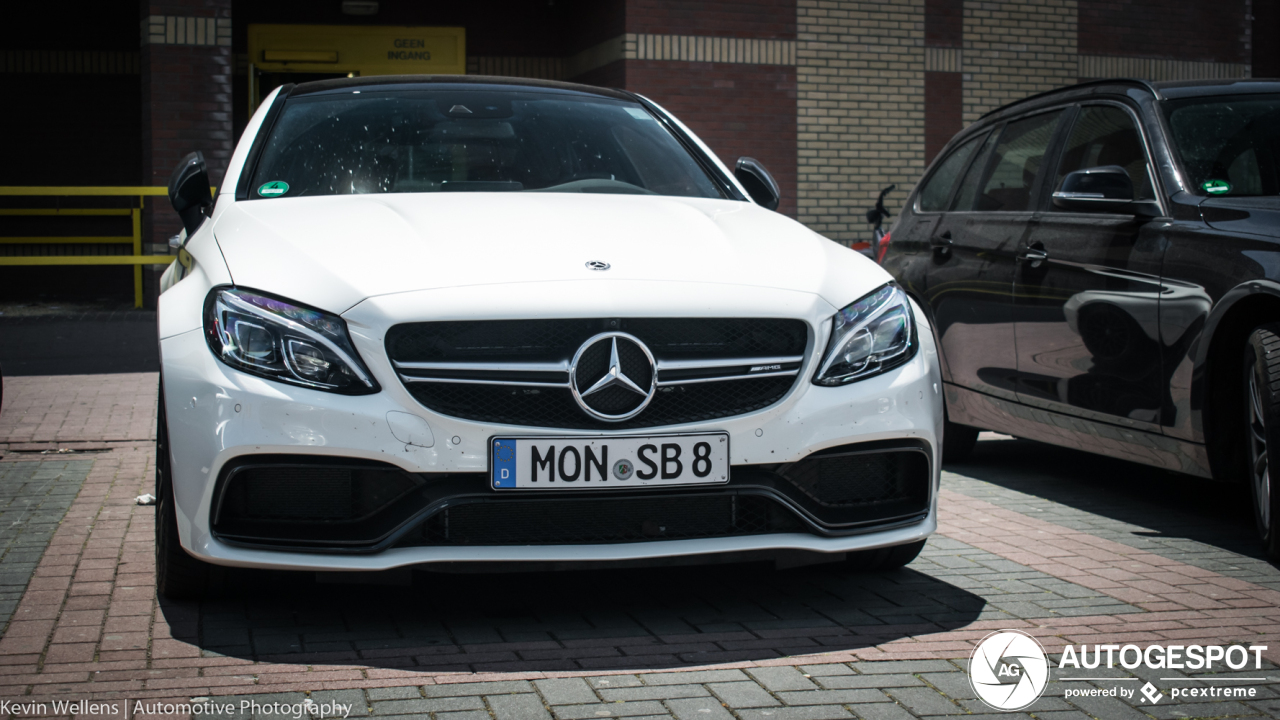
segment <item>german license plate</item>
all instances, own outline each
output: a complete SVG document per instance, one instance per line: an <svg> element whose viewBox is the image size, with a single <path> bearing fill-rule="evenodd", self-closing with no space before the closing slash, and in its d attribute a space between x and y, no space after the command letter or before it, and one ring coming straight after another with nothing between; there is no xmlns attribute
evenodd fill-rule
<svg viewBox="0 0 1280 720"><path fill-rule="evenodd" d="M586 489L693 485L727 483L729 475L728 435L723 433L630 437L537 437L493 438L491 442L491 480L493 489L581 490Z"/></svg>

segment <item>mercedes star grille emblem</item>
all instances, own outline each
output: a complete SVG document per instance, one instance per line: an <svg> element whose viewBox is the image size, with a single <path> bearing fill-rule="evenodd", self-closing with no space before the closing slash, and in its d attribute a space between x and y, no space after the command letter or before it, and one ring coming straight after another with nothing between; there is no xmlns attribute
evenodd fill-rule
<svg viewBox="0 0 1280 720"><path fill-rule="evenodd" d="M611 265L606 262L596 260L585 262L585 266L589 269L596 271L605 271L610 269Z"/></svg>
<svg viewBox="0 0 1280 720"><path fill-rule="evenodd" d="M591 417L608 422L618 422L632 418L645 409L656 393L656 363L650 351L638 338L623 332L605 332L588 339L576 352L570 368L570 388L577 403Z"/></svg>

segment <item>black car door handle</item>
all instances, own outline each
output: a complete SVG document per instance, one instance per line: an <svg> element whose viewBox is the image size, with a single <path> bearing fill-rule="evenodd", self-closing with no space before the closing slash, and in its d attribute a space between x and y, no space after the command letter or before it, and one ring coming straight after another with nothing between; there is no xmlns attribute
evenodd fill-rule
<svg viewBox="0 0 1280 720"><path fill-rule="evenodd" d="M951 231L947 231L939 235L930 236L929 244L936 257L941 260L945 260L950 258L953 243Z"/></svg>
<svg viewBox="0 0 1280 720"><path fill-rule="evenodd" d="M1049 256L1047 252L1041 248L1033 247L1029 247L1021 251L1017 256L1018 261L1027 261L1032 268L1038 268Z"/></svg>

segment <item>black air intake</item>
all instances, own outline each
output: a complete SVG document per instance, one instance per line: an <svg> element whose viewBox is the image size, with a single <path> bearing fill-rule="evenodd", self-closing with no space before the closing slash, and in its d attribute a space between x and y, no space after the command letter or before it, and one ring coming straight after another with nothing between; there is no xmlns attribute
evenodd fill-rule
<svg viewBox="0 0 1280 720"><path fill-rule="evenodd" d="M644 497L546 498L499 499L454 505L428 518L418 538L405 538L401 546L599 544L721 537L786 532L806 532L806 526L789 511L771 498L723 494Z"/></svg>
<svg viewBox="0 0 1280 720"><path fill-rule="evenodd" d="M916 450L854 451L844 448L834 448L810 456L800 461L779 468L777 472L808 498L825 508L835 508L871 519L889 517L928 510L932 480L929 457L925 452Z"/></svg>
<svg viewBox="0 0 1280 720"><path fill-rule="evenodd" d="M249 459L224 472L216 500L213 529L218 536L239 541L298 544L372 544L390 532L422 505L412 499L424 482L422 478L386 464L344 459L292 458L287 456Z"/></svg>

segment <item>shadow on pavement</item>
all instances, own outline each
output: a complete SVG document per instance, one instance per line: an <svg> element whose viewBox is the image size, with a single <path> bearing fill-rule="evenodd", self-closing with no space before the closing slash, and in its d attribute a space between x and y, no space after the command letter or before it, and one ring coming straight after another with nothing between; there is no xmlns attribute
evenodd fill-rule
<svg viewBox="0 0 1280 720"><path fill-rule="evenodd" d="M81 313L76 315L35 316L0 319L0 365L5 376L54 375L153 372L159 371L156 317L155 312L132 311L122 312Z"/></svg>
<svg viewBox="0 0 1280 720"><path fill-rule="evenodd" d="M837 564L775 572L770 564L512 574L415 573L412 587L316 585L309 574L244 575L240 596L197 605L161 601L174 638L197 645L205 653L285 663L354 664L443 672L663 669L865 648L901 638L963 626L975 620L986 604L983 598L909 568L885 573L855 573Z"/></svg>
<svg viewBox="0 0 1280 720"><path fill-rule="evenodd" d="M1188 539L1247 557L1264 558L1255 533L1253 515L1247 488L1200 478L1125 461L1023 439L983 440L965 462L946 465L945 470L1142 528L1128 533L1143 538Z"/></svg>

